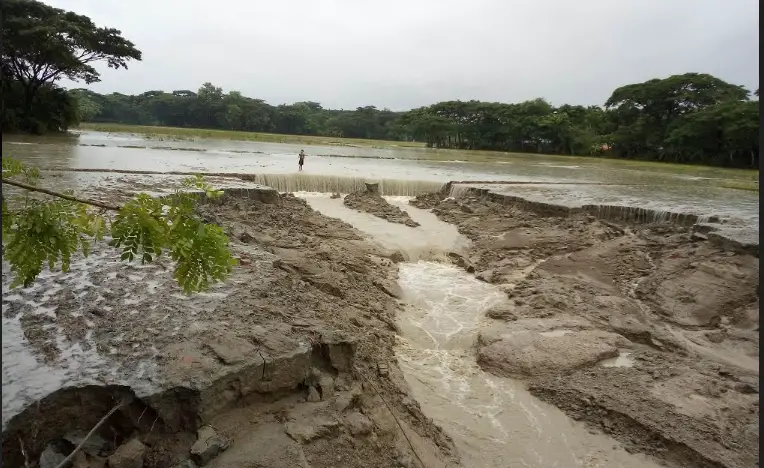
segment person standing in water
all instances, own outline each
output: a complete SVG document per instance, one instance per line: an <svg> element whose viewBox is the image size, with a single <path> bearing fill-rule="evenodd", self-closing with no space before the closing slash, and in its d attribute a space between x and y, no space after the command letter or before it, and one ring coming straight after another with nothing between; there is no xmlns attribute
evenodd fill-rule
<svg viewBox="0 0 764 468"><path fill-rule="evenodd" d="M298 156L298 163L299 171L302 171L306 154L305 155L304 150L301 150Z"/></svg>

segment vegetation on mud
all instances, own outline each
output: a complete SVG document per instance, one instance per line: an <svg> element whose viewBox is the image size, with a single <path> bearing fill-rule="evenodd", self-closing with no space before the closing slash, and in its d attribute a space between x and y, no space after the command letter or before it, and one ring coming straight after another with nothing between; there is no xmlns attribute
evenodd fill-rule
<svg viewBox="0 0 764 468"><path fill-rule="evenodd" d="M121 249L121 260L132 261L138 259L143 263L153 262L166 251L175 263L174 278L187 293L204 290L213 282L226 279L235 263L228 246L228 239L221 227L206 223L195 214L195 205L202 193L209 198L219 197L223 192L212 188L199 176L187 179L184 183L185 190L178 190L170 196L160 200L142 192L122 206L112 206L95 201L79 199L71 193L58 193L38 187L39 171L5 156L2 161L2 184L24 189L27 195L18 197L9 196L7 192L2 197L2 217L3 259L8 261L15 277L11 287L31 285L41 272L45 264L51 269L60 263L62 270L67 272L73 255L79 252L87 256L94 241L103 241L107 230L110 234L109 245ZM31 198L30 192L50 196L54 199ZM112 220L104 215L108 211L117 212Z"/></svg>

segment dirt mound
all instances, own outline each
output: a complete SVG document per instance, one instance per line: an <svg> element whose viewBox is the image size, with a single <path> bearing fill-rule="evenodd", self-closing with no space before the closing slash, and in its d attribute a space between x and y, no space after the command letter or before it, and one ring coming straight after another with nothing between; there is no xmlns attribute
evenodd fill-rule
<svg viewBox="0 0 764 468"><path fill-rule="evenodd" d="M534 394L615 437L631 448L658 457L671 466L684 466L740 468L758 466L758 257L721 247L691 233L690 228L667 224L640 225L614 224L580 212L564 216L531 212L490 199L472 196L437 201L440 195L420 197L419 205L433 204L433 211L441 219L455 224L473 243L466 255L450 254L451 261L507 292L507 303L486 312L492 323L482 332L477 347L479 362L490 372L525 379Z"/></svg>
<svg viewBox="0 0 764 468"><path fill-rule="evenodd" d="M114 394L128 393L131 403L117 410L96 433L109 443L77 456L94 467L108 458L110 466L190 467L188 460L208 466L321 466L356 467L421 466L420 457L430 467L455 465L453 445L407 395L407 386L394 358L396 270L389 253L367 243L351 226L313 211L304 201L288 195L277 197L227 197L220 203L199 206L200 215L223 226L231 236L233 252L241 259L229 282L209 292L186 299L173 285L170 272L155 264L149 268L127 267L112 261L105 251L98 267L73 272L77 277L53 276L55 295L45 294L45 287L16 291L3 302L22 303L34 297L51 301L56 313L46 318L46 332L52 323L66 330L75 317L85 314L85 333L70 335L81 346L89 346L105 364L97 381L133 379L131 387L88 387L73 380L68 388L48 396L41 405L34 403L10 420L3 434L3 458L11 467L38 460L43 452L59 461L75 447L68 439L91 428L116 402ZM39 353L68 341L55 337L55 327L52 338L37 340ZM49 363L57 366L61 354L53 351ZM17 315L29 313L16 306Z"/></svg>
<svg viewBox="0 0 764 468"><path fill-rule="evenodd" d="M418 195L409 201L411 205L421 209L431 209L438 205L442 201L444 197L439 193L426 193Z"/></svg>
<svg viewBox="0 0 764 468"><path fill-rule="evenodd" d="M411 219L408 213L396 206L391 205L380 195L376 184L366 183L367 187L365 191L361 191L349 194L343 200L344 205L352 209L366 212L392 223L402 224L412 227L418 227L419 223Z"/></svg>

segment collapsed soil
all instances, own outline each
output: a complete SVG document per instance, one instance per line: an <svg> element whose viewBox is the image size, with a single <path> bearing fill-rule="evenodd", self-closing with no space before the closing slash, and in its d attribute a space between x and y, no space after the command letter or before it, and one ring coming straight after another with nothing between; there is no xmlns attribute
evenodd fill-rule
<svg viewBox="0 0 764 468"><path fill-rule="evenodd" d="M560 216L470 195L457 199L429 193L411 201L414 206L431 209L441 220L458 225L459 231L473 241L466 255L450 253L453 262L507 292L507 304L487 311L488 322L479 337L476 350L479 364L488 372L525 381L533 394L555 405L574 418L615 437L629 449L650 454L670 466L746 468L759 465L758 391L759 337L758 257L721 249L686 229L664 224L635 226L611 224L585 215Z"/></svg>
<svg viewBox="0 0 764 468"><path fill-rule="evenodd" d="M356 192L347 195L343 200L344 205L352 209L365 212L386 220L392 223L403 224L410 227L417 227L420 225L411 218L407 212L396 206L392 205L380 195L374 188Z"/></svg>
<svg viewBox="0 0 764 468"><path fill-rule="evenodd" d="M172 265L125 266L105 249L82 261L67 274L42 277L54 285L4 293L4 306L13 304L9 317L19 315L23 332L39 359L57 366L64 349L76 344L98 354L105 364L93 376L107 386L75 385L36 402L11 420L3 434L3 458L14 467L37 459L44 448L68 452L74 447L61 441L67 434L87 432L118 398L132 401L98 431L105 444L86 457L90 467L128 447L144 446L143 467L169 467L186 461L198 427L210 423L232 445L207 466L230 467L421 467L455 466L456 457L451 441L425 417L409 393L393 354L398 290L394 260L400 256L369 243L351 226L313 211L303 200L272 193L260 199L226 197L222 203L199 206L200 216L224 226L230 237L232 250L240 261L229 281L205 294L184 297L171 279ZM136 379L149 388L135 398ZM34 313L41 303L48 307L46 313Z"/></svg>

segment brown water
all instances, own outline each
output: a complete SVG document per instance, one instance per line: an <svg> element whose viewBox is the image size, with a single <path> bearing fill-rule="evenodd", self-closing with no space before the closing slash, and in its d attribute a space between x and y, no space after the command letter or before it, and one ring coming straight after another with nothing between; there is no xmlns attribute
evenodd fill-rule
<svg viewBox="0 0 764 468"><path fill-rule="evenodd" d="M758 226L758 193L714 187L718 179L750 179L752 172L696 167L663 166L654 164L627 165L619 161L553 156L417 149L393 147L383 149L335 146L318 146L219 140L154 140L137 135L94 132L84 132L72 137L5 137L2 144L3 153L44 169L96 169L243 173L271 175L271 185L281 184L283 190L315 192L352 186L365 179L383 179L396 182L397 188L386 195L413 195L450 180L609 184L603 185L500 187L505 191L562 202L582 204L589 203L622 204L673 211L682 210L696 214L738 219L750 226ZM71 175L58 173L57 186L82 189L83 185L110 186L116 176L97 173ZM304 173L297 175L296 154L303 148L308 154ZM421 189L412 188L418 180Z"/></svg>
<svg viewBox="0 0 764 468"><path fill-rule="evenodd" d="M96 198L111 192L160 191L176 187L182 177L63 171L77 168L260 174L258 182L295 192L348 192L360 187L365 179L382 180L385 195L412 195L433 189L450 180L537 182L533 185L503 185L490 188L531 198L576 205L588 203L619 204L726 217L736 225L758 230L758 193L712 188L711 178L746 177L738 172L695 167L678 173L653 167L628 169L619 163L539 156L494 156L488 161L474 162L473 152L448 152L394 148L384 149L308 146L211 140L179 141L154 141L135 136L92 132L69 138L3 138L2 153L44 169L45 184L57 189L72 188ZM497 295L487 286L446 265L432 262L439 252L455 248L463 241L453 228L439 222L432 214L406 208L423 226L418 237L405 236L398 227L368 216L348 220L381 242L409 251L409 263L402 265L400 275L408 306L406 315L399 318L403 332L397 353L410 385L427 414L448 429L471 467L523 466L544 467L651 466L648 461L629 455L606 437L591 435L556 409L533 399L518 383L484 374L477 366L469 348L481 324L482 312ZM59 369L41 365L26 350L16 317L3 322L3 422L23 405L63 384L90 379L89 370L98 368L98 357L75 349ZM350 216L340 201L323 196L310 201L321 212L344 219ZM222 187L243 186L247 184L231 177L214 177L212 182ZM304 173L297 174L296 155L303 148L309 154ZM9 291L4 277L3 302L26 301ZM40 313L49 313L42 301L31 304Z"/></svg>
<svg viewBox="0 0 764 468"><path fill-rule="evenodd" d="M348 222L387 248L403 251L407 261L399 264L399 284L403 292L404 309L397 317L400 333L396 348L396 355L407 382L426 415L432 418L453 439L465 467L478 468L530 467L539 468L657 468L657 464L646 456L629 454L618 442L605 435L590 432L583 424L573 421L558 409L532 396L519 381L494 376L483 371L476 362L474 347L479 329L490 325L483 316L487 309L506 300L506 295L495 286L481 281L448 263L435 261L450 251L458 251L470 242L458 233L455 226L442 222L431 212L411 207L403 197L388 197L388 201L406 210L421 226L415 229L391 223L369 214L346 208L341 199L331 199L325 194L301 194L312 207L324 214ZM602 364L609 366L623 364L615 361Z"/></svg>

